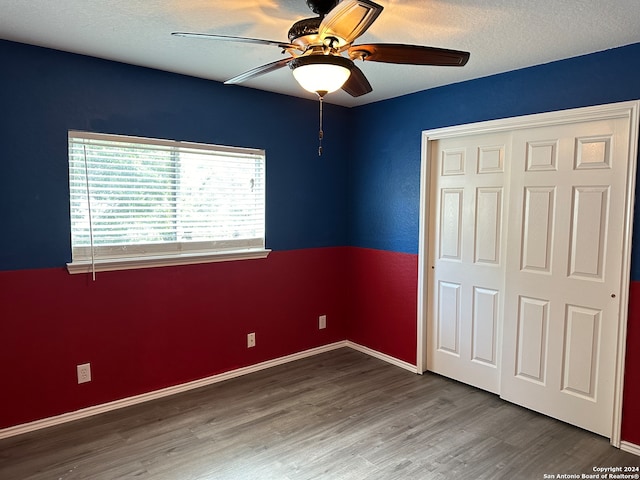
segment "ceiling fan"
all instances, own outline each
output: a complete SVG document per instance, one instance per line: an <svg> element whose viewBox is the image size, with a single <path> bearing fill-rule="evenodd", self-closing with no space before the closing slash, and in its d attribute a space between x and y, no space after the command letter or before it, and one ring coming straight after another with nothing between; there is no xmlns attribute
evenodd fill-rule
<svg viewBox="0 0 640 480"><path fill-rule="evenodd" d="M277 70L289 65L295 78L304 89L317 94L320 100L320 141L322 138L322 100L326 94L341 89L353 97L359 97L372 91L372 87L362 71L355 65L354 60L401 64L443 66L464 66L470 57L468 52L416 45L380 43L353 45L354 41L368 29L382 12L383 7L370 0L306 0L307 5L318 16L297 21L293 24L288 33L289 42L283 42L252 38L200 33L172 32L176 36L240 42L278 47L290 56L258 67L227 80L224 84L237 84ZM319 154L323 151L320 145Z"/></svg>

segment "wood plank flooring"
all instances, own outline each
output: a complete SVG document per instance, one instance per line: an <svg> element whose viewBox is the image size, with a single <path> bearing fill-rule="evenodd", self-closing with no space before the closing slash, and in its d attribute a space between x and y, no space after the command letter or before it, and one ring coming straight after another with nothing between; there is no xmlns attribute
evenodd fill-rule
<svg viewBox="0 0 640 480"><path fill-rule="evenodd" d="M593 467L620 466L640 466L640 457L610 447L609 440L500 400L496 396L433 374L416 375L355 351L344 348L178 395L0 441L0 480L147 479L188 480L211 480L400 479L543 479L545 475L593 473Z"/></svg>

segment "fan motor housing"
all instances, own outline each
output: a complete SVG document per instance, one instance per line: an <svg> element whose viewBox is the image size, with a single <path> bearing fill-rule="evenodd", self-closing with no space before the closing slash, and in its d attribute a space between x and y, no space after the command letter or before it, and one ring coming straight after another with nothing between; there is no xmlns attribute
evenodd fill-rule
<svg viewBox="0 0 640 480"><path fill-rule="evenodd" d="M307 0L306 2L308 6L312 11L318 15L323 16L333 9L339 2L339 0Z"/></svg>
<svg viewBox="0 0 640 480"><path fill-rule="evenodd" d="M289 42L297 44L296 40L301 39L304 37L310 37L317 36L322 18L320 17L313 17L300 20L293 24L288 33ZM307 41L306 44L314 42Z"/></svg>
<svg viewBox="0 0 640 480"><path fill-rule="evenodd" d="M289 42L305 47L316 42L320 24L324 16L330 12L339 2L339 0L307 0L307 4L310 9L319 16L300 20L293 24L288 33Z"/></svg>

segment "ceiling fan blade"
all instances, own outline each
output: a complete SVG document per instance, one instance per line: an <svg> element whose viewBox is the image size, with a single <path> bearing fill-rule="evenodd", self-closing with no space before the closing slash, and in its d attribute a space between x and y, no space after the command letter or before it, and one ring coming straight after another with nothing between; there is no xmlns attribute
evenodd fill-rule
<svg viewBox="0 0 640 480"><path fill-rule="evenodd" d="M357 66L353 65L351 69L351 73L349 77L345 83L342 88L345 92L354 97L358 97L371 92L373 89L369 82L361 70Z"/></svg>
<svg viewBox="0 0 640 480"><path fill-rule="evenodd" d="M232 36L210 34L181 32L172 32L171 35L190 38L208 39L222 41L230 41L265 45L276 46L285 49L299 49L299 47L293 44L269 40Z"/></svg>
<svg viewBox="0 0 640 480"><path fill-rule="evenodd" d="M230 79L224 82L226 84L237 84L256 77L266 74L281 68L287 65L294 57L288 57L283 59L267 64L257 67L245 72Z"/></svg>
<svg viewBox="0 0 640 480"><path fill-rule="evenodd" d="M394 44L368 44L366 45L354 45L348 49L349 56L353 59L359 59L370 61L400 64L429 65L440 66L464 66L469 59L470 53L468 52L432 47L414 45Z"/></svg>
<svg viewBox="0 0 640 480"><path fill-rule="evenodd" d="M321 22L318 32L319 36L323 39L327 37L336 37L346 41L341 46L352 43L358 37L366 31L376 19L384 8L370 0L343 0L326 15Z"/></svg>

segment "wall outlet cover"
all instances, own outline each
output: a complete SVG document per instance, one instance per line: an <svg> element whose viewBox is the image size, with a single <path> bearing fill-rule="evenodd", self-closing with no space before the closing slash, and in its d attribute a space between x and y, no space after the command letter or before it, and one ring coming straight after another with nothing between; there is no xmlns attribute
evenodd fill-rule
<svg viewBox="0 0 640 480"><path fill-rule="evenodd" d="M86 364L77 365L77 380L78 384L90 382L91 380L91 372L90 363L84 363Z"/></svg>

